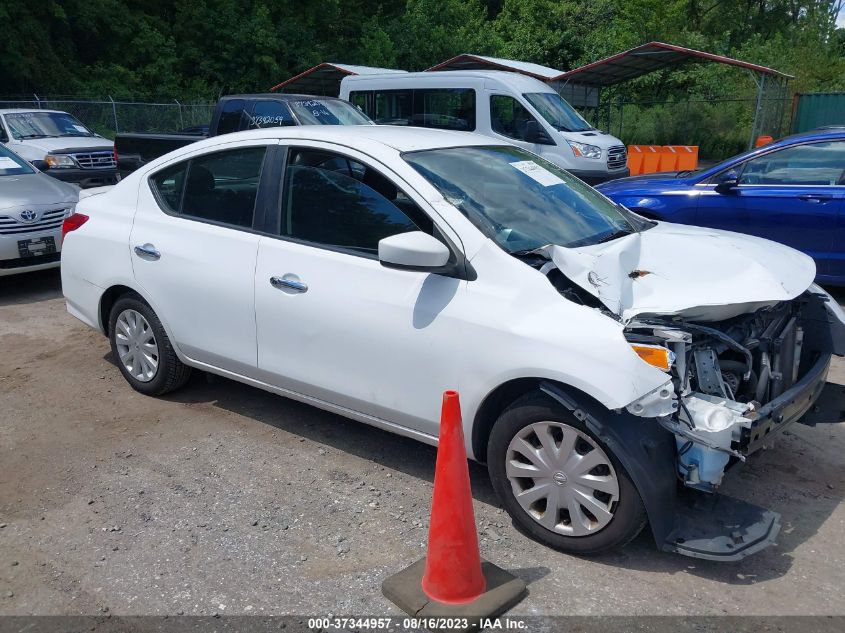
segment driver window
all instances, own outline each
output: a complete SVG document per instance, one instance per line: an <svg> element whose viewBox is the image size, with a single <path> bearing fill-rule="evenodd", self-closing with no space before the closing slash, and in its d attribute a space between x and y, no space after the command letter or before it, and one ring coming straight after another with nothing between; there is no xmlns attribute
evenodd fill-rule
<svg viewBox="0 0 845 633"><path fill-rule="evenodd" d="M396 234L421 230L432 235L433 223L423 211L389 179L376 170L341 155L323 151L306 149L293 149L290 154L285 173L285 200L281 230L283 236L328 247L347 249L370 256L377 256L379 240Z"/></svg>
<svg viewBox="0 0 845 633"><path fill-rule="evenodd" d="M490 100L490 106L491 128L494 132L516 140L525 141L525 132L528 122L536 119L513 97L502 95L491 95Z"/></svg>
<svg viewBox="0 0 845 633"><path fill-rule="evenodd" d="M746 162L738 181L742 185L781 185L828 186L845 184L845 142L841 141L814 143L791 147L773 152Z"/></svg>

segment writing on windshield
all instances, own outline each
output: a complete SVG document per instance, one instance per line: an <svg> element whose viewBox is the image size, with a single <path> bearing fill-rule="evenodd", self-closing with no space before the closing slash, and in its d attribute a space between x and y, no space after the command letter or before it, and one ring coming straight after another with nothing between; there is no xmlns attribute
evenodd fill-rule
<svg viewBox="0 0 845 633"><path fill-rule="evenodd" d="M515 147L493 146L472 146L404 153L404 159L439 190L444 198L460 210L480 230L508 252L515 253L551 245L574 247L601 243L645 228L633 215L616 205L576 177L535 155Z"/></svg>
<svg viewBox="0 0 845 633"><path fill-rule="evenodd" d="M59 137L89 137L95 135L77 119L66 113L50 112L27 112L7 114L5 118L13 138L20 140L30 138Z"/></svg>

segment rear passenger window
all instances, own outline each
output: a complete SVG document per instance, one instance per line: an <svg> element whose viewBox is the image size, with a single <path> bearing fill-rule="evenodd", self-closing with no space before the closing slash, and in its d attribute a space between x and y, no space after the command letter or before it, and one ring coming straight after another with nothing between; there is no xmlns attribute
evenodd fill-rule
<svg viewBox="0 0 845 633"><path fill-rule="evenodd" d="M412 125L462 131L472 131L476 128L475 117L475 91L471 89L427 89L414 91L414 113Z"/></svg>
<svg viewBox="0 0 845 633"><path fill-rule="evenodd" d="M167 211L177 214L180 207L184 183L184 178L187 171L188 162L183 162L155 174L151 179L151 183L156 194L160 205Z"/></svg>
<svg viewBox="0 0 845 633"><path fill-rule="evenodd" d="M262 167L266 150L264 146L244 148L200 156L157 173L151 179L151 184L163 209L177 215L239 227L251 229Z"/></svg>

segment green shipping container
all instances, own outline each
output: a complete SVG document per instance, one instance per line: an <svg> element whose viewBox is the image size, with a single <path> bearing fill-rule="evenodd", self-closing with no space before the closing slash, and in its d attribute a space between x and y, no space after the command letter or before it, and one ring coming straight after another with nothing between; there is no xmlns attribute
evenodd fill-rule
<svg viewBox="0 0 845 633"><path fill-rule="evenodd" d="M793 134L813 130L823 126L836 125L845 125L845 91L836 93L814 93L796 94L794 100L792 126Z"/></svg>

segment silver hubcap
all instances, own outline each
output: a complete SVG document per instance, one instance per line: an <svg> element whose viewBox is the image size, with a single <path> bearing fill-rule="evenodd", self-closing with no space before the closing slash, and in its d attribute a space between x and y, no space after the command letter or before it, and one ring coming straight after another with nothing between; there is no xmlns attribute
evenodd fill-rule
<svg viewBox="0 0 845 633"><path fill-rule="evenodd" d="M595 533L606 527L612 519L619 496L619 485L613 465L605 452L586 434L571 426L559 422L545 421L525 426L510 442L507 452L506 474L511 484L514 496L526 513L545 528L567 536L582 536Z"/></svg>
<svg viewBox="0 0 845 633"><path fill-rule="evenodd" d="M127 309L120 313L116 321L115 330L116 347L120 361L126 370L132 377L141 382L149 382L154 378L157 372L159 361L159 351L152 328L144 317L135 310Z"/></svg>

